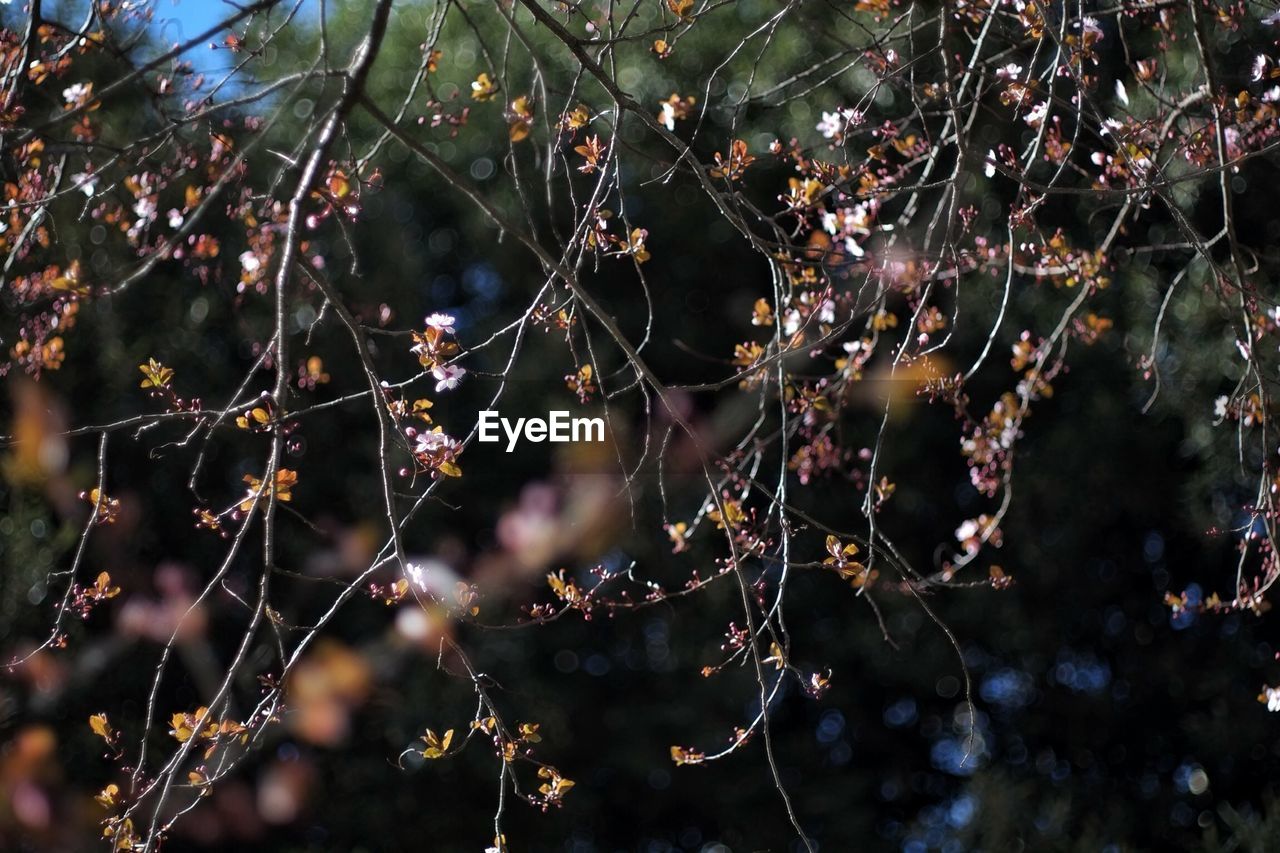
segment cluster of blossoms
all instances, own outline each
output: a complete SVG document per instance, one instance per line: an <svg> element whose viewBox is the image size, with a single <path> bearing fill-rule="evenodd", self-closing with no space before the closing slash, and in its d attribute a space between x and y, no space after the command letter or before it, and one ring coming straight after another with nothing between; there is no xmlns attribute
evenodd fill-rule
<svg viewBox="0 0 1280 853"><path fill-rule="evenodd" d="M448 362L459 353L459 345L445 337L455 334L456 317L443 313L433 313L425 318L425 329L420 332L416 331L412 333L414 344L411 350L418 358L420 364L437 380L436 392L455 389L466 374L465 368Z"/></svg>
<svg viewBox="0 0 1280 853"><path fill-rule="evenodd" d="M164 408L143 416L138 436L176 422L194 426L165 451L219 441L272 446L274 455L215 509L195 508L196 523L238 543L262 506L296 522L299 473L280 463L302 450L301 424L313 414L372 397L382 437L426 493L459 477L464 443L432 420L433 401L398 391L430 376L436 395L456 390L466 377L453 314L429 313L420 329L394 329L399 297L347 298L340 261L359 258L349 232L383 182L374 161L391 140L499 226L517 252L532 248L547 279L523 322L558 332L543 339L572 357L552 378L553 391L582 406L607 402L614 417L671 417L672 441L636 464L682 458L678 443L714 405L752 412L757 422L717 452L696 448L706 482L662 499L664 535L691 562L709 549L714 571L692 569L671 585L682 594L737 577L744 602L707 677L753 657L774 692L788 678L817 699L831 676L792 664L781 575L809 568L857 601L944 585L1001 546L1016 447L1027 419L1065 373L1066 346L1104 341L1114 327L1103 303L1111 278L1186 252L1167 299L1184 275L1225 304L1242 378L1214 407L1214 416L1264 443L1275 409L1263 376L1272 376L1279 311L1266 305L1272 258L1243 246L1230 206L1254 178L1243 166L1280 143L1280 70L1272 44L1249 50L1250 74L1214 78L1200 15L1239 41L1278 23L1246 6L1120 6L1087 16L1028 0L943 6L940 42L919 53L915 17L903 29L893 0L858 0L834 22L845 33L849 15L875 35L860 46L838 45L842 71L797 68L732 82L729 126L715 86L684 96L663 76L612 80L613 67L679 69L686 34L734 5L667 0L630 11L625 39L611 8L443 4L437 34L462 13L479 43L497 30L564 58L536 72L537 91L488 45L447 55L432 35L399 115L388 117L353 65L341 96L303 136L282 146L267 130L305 105L248 88L233 114L186 62L122 69L128 87L81 80L80 55L127 63L127 51L99 49L142 6L106 1L84 27L114 22L100 34L41 24L35 3L29 32L4 27L0 42L6 85L0 108L6 167L0 216L7 364L36 377L75 362L76 323L112 308L104 298L166 274L201 289L180 316L194 319L221 295L255 367L219 412L177 395L174 370L154 358L138 365L146 394ZM649 275L666 232L631 221L640 210L660 210L668 184L745 238L768 274L727 298L732 329L708 360L726 373L694 391L665 384L660 323L621 323L593 300L601 258L640 282L654 320ZM954 429L977 503L956 517L934 573L912 571L886 531L910 487L886 452L904 404L934 403ZM1238 543L1253 562L1228 600L1168 595L1170 609L1262 610L1280 569L1271 541L1280 486L1280 449L1262 445L1258 498ZM531 756L538 724L503 725L478 678L479 711L467 734L426 729L420 758L445 760L477 735L491 738L501 762L528 761L538 768L526 800L542 808L558 805L574 782ZM534 621L628 609L677 594L633 571L598 570L596 583L540 563L553 599L523 610ZM421 564L406 564L403 578L366 587L390 605L428 604L462 620L478 615L476 587L462 581L441 590ZM368 387L308 405L354 372L309 350L338 316L357 340ZM852 491L859 506L824 530L795 512L794 488L826 480ZM475 159L471 178L510 182L526 206L528 229L452 166L456 155L497 143L510 157ZM237 10L221 46L249 65L276 53L254 5ZM203 708L172 716L179 744L234 742L244 728ZM382 352L364 334L409 335L421 372L400 385L380 381ZM83 584L71 573L67 608L84 615L121 592L106 572ZM126 88L146 95L147 136L123 139L114 112ZM85 531L129 517L100 487L81 495L95 510ZM409 514L388 486L380 525L394 544ZM390 15L390 0L377 0L378 24L353 60L373 62ZM526 162L547 163L547 203L523 191ZM137 842L131 821L113 816L106 825L120 850ZM675 764L701 764L727 754L673 745ZM760 701L760 719L729 733L730 752L760 730L771 703ZM794 111L741 109L798 95L816 96ZM1200 234L1205 206L1221 198L1221 232ZM1135 22L1150 23L1158 49L1127 37ZM448 631L438 631L438 659L463 653ZM254 398L254 374L275 371L276 389ZM1158 377L1159 323L1143 375ZM543 91L574 92L558 116ZM95 715L89 725L115 749L115 732ZM259 94L288 112L253 115ZM989 565L990 586L1005 589L1012 577ZM349 114L357 108L376 129L376 143ZM993 306L973 334L971 304ZM1264 688L1263 702L1280 711L1280 688ZM285 618L266 608L250 630ZM264 538L274 544L274 518L263 512ZM260 159L282 167L264 181ZM641 582L635 599L613 589ZM115 809L119 790L99 800Z"/></svg>
<svg viewBox="0 0 1280 853"><path fill-rule="evenodd" d="M461 470L455 462L462 450L462 442L443 433L441 426L430 430L422 430L412 427L406 429L406 434L414 443L412 450L415 461L421 471L452 477L461 477Z"/></svg>
<svg viewBox="0 0 1280 853"><path fill-rule="evenodd" d="M457 356L460 350L456 342L450 339L456 332L456 318L452 315L436 312L425 317L424 331L411 333L414 343L411 349L424 369L428 370L436 382L434 390L438 393L456 389L466 374L466 369L449 361ZM428 473L432 476L460 477L462 473L456 462L463 448L462 442L444 433L440 425L428 430L415 425L404 428L405 434L413 444L411 449L417 473ZM412 419L431 424L431 418L427 411L433 405L427 400L419 400L410 405L392 399L388 404L392 415L398 419Z"/></svg>

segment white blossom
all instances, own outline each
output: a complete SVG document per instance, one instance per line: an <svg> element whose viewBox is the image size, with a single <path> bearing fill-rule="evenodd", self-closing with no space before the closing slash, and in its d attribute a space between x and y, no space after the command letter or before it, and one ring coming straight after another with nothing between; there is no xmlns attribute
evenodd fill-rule
<svg viewBox="0 0 1280 853"><path fill-rule="evenodd" d="M823 301L817 310L818 321L825 324L831 324L835 322L835 304L833 300L828 299Z"/></svg>
<svg viewBox="0 0 1280 853"><path fill-rule="evenodd" d="M70 179L73 187L79 189L87 197L91 197L97 192L98 181L97 177L90 173L84 172L72 175Z"/></svg>
<svg viewBox="0 0 1280 853"><path fill-rule="evenodd" d="M417 434L415 448L415 452L421 454L430 454L442 451L456 451L460 449L462 443L442 432L426 431Z"/></svg>
<svg viewBox="0 0 1280 853"><path fill-rule="evenodd" d="M1097 40L1103 39L1103 32L1097 19L1093 17L1086 16L1081 21L1080 26L1082 34L1091 34L1095 36Z"/></svg>
<svg viewBox="0 0 1280 853"><path fill-rule="evenodd" d="M793 335L799 330L802 319L799 311L792 308L787 310L784 314L782 327L784 334L789 336Z"/></svg>
<svg viewBox="0 0 1280 853"><path fill-rule="evenodd" d="M455 333L454 323L457 321L453 315L437 312L427 316L424 321L426 326L442 332L451 334Z"/></svg>
<svg viewBox="0 0 1280 853"><path fill-rule="evenodd" d="M63 90L62 97L67 104L72 106L77 105L90 96L92 92L92 84L81 82L72 85Z"/></svg>
<svg viewBox="0 0 1280 853"><path fill-rule="evenodd" d="M463 368L453 365L440 365L432 369L432 375L437 381L435 388L437 392L454 389L459 385L466 372Z"/></svg>
<svg viewBox="0 0 1280 853"><path fill-rule="evenodd" d="M659 121L670 131L674 131L675 125L676 112L674 106L668 102L661 103L661 113L658 117Z"/></svg>
<svg viewBox="0 0 1280 853"><path fill-rule="evenodd" d="M841 132L843 128L843 121L840 112L824 112L822 114L822 120L816 125L816 129L827 139L831 139Z"/></svg>
<svg viewBox="0 0 1280 853"><path fill-rule="evenodd" d="M139 221L139 225L147 223L155 219L158 212L158 208L155 199L149 196L144 196L135 203L133 210Z"/></svg>
<svg viewBox="0 0 1280 853"><path fill-rule="evenodd" d="M1115 83L1115 93L1118 99L1127 107L1130 105L1130 100L1125 86L1122 80L1117 79Z"/></svg>
<svg viewBox="0 0 1280 853"><path fill-rule="evenodd" d="M823 112L821 121L816 125L816 129L827 139L831 139L842 133L847 126L859 124L862 119L862 113L849 108L841 108L833 112Z"/></svg>

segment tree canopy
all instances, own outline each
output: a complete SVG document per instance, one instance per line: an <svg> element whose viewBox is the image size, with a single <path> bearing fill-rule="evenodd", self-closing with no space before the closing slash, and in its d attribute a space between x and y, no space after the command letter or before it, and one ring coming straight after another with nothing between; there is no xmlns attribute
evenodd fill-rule
<svg viewBox="0 0 1280 853"><path fill-rule="evenodd" d="M1267 850L1274 833L1280 691L1270 609L1280 457L1270 392L1280 368L1275 148L1280 144L1280 12L1221 0L1043 4L1037 0L644 0L586 3L539 0L262 0L252 3L18 0L0 5L2 474L0 481L0 846L17 850L861 850ZM560 413L602 428L546 441Z"/></svg>

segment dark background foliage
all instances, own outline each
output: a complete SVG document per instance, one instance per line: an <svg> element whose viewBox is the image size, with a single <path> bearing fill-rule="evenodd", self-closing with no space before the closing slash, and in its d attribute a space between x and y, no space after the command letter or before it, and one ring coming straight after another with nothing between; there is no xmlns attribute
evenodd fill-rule
<svg viewBox="0 0 1280 853"><path fill-rule="evenodd" d="M1170 615L1165 592L1228 590L1234 576L1235 534L1248 486L1232 463L1232 434L1208 428L1213 397L1230 383L1221 316L1200 282L1191 283L1171 314L1162 396L1144 413L1151 388L1136 368L1173 259L1152 253L1118 259L1104 303L1118 331L1080 351L1025 427L998 563L1017 579L1011 589L959 588L881 595L887 641L873 613L831 575L801 572L791 582L788 617L798 663L833 672L832 689L818 702L788 686L773 707L774 745L800 821L824 850L1056 850L1271 849L1280 759L1273 722L1256 694L1275 675L1274 617ZM455 629L514 717L542 722L541 752L578 783L562 808L546 814L515 802L504 826L513 850L788 850L796 845L756 742L734 758L702 766L673 767L670 744L719 744L759 707L749 666L702 679L739 607L736 589L726 584L651 608L511 630ZM442 672L381 602L358 596L324 632L369 689L343 710L338 735L320 736L285 725L175 833L165 850L480 850L490 841L498 772L483 747L440 762L396 761L425 727L464 729L474 703L469 685ZM159 645L121 627L126 601L208 578L223 542L192 529L186 476L195 454L177 423L112 442L112 493L125 500L125 523L95 536L89 555L126 593L71 629L68 647L0 680L0 846L14 850L89 850L100 814L90 799L112 772L84 720L103 709L124 723L142 712ZM633 483L634 511L620 499L613 451L476 446L461 457L465 477L405 531L410 550L444 560L463 578L500 578L481 621L514 623L527 602L546 599L545 570L635 565L672 589L719 554L707 539L675 557L655 530L701 503L688 447L671 449L672 505L664 509L651 469ZM354 258L332 228L316 236L349 306L370 324L387 304L399 329L434 309L457 314L460 341L478 343L524 308L543 279L530 257L392 142L353 233ZM124 418L147 406L135 366L152 356L175 368L178 387L216 406L229 397L271 332L268 298L233 295L243 226L221 223L223 271L202 283L171 261L123 294L86 303L65 367L40 379L40 398L77 426ZM690 384L723 378L734 344L750 337L749 310L768 266L714 214L686 174L658 184L638 167L626 178L628 218L649 228L654 257L646 266L658 342L647 354L657 373ZM374 430L366 407L336 407L303 423L292 464L302 481L293 507L315 526L285 516L281 562L300 571L277 606L288 623L308 624L328 605L328 564L363 551L379 512ZM882 520L913 564L931 568L958 522L984 506L968 482L951 410L914 400L898 404L883 466L900 486ZM85 515L46 484L0 483L0 644L9 656L43 635L55 597L44 578L67 561ZM231 654L243 617L231 595L220 595L159 695L162 713L199 704L210 664ZM555 333L531 332L502 409L531 415L572 402L562 380L577 364ZM507 206L519 203L501 178L508 154L502 119L477 109L472 125L436 150ZM401 5L369 89L390 99L420 59L424 10ZM1273 163L1248 164L1237 203L1242 239L1274 256ZM630 265L593 269L583 279L633 340L643 336L646 301ZM478 353L460 390L436 398L435 420L460 430L487 401L506 354ZM201 490L237 496L262 447L246 434L210 445ZM321 403L362 381L343 329L330 324L295 352L321 355L333 381L303 397ZM1071 294L1023 282L996 350L1001 359L1021 327L1045 328ZM537 513L543 501L563 535L543 560L512 561L501 526ZM689 395L689 410L713 441L727 442L754 413L754 402ZM69 215L55 237L63 257L110 270L118 248ZM863 495L846 481L820 481L796 495L798 506L829 520L855 517ZM661 72L702 84L709 69L701 59L741 36L708 28ZM633 456L644 441L645 415L632 398L611 408L615 442ZM93 484L94 436L71 439L61 495ZM414 375L405 336L374 336L376 362L394 382ZM1094 236L1092 201L1067 197L1053 213L1086 242ZM144 103L103 118L112 136L131 137L158 118ZM291 69L315 38L311 19L279 40L276 68ZM744 189L767 206L788 171L763 161ZM872 443L879 418L876 396L848 419L849 434ZM999 300L1000 281L976 275L971 308L980 317ZM635 129L635 160L661 172L669 153ZM241 594L252 586L256 564L247 556L232 567L226 587ZM975 695L977 744L966 757L965 679ZM754 132L784 134L775 109L745 115ZM357 116L342 147L361 150L378 132ZM977 353L987 326L960 326L958 352ZM639 100L654 103L679 87L641 78ZM363 12L359 3L344 8L334 33L355 32ZM709 111L706 138L731 138L728 116ZM273 142L251 160L255 176L277 168ZM285 797L295 812L273 823L264 797ZM1246 49L1224 43L1223 65L1247 66ZM970 393L997 395L1005 381L977 379ZM810 30L831 26L829 11L807 12ZM11 422L27 380L12 375ZM1204 230L1217 229L1211 199L1203 210ZM799 66L808 54L799 41L786 57ZM1103 67L1123 70L1123 56L1106 54ZM812 126L820 103L790 126ZM444 67L464 87L470 71ZM803 547L820 559L816 532ZM281 150L297 129L276 131Z"/></svg>

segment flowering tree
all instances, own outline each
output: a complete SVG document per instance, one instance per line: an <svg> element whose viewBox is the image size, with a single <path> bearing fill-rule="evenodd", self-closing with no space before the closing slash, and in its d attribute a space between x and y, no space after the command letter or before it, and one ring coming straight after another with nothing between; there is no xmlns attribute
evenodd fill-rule
<svg viewBox="0 0 1280 853"><path fill-rule="evenodd" d="M451 700L406 708L417 731L387 774L483 752L495 778L490 850L506 850L512 801L549 811L573 797L574 774L541 737L540 711L503 687L510 674L476 661L493 638L566 620L617 621L656 607L688 613L720 647L670 678L720 680L748 709L669 746L675 766L757 760L799 849L817 850L816 819L792 795L770 722L787 694L820 701L838 677L793 614L796 593L837 597L893 644L885 607L921 613L955 651L962 763L984 749L963 644L944 620L948 589L1011 587L1001 554L1024 423L1056 394L1088 394L1068 372L1074 356L1098 345L1146 384L1146 407L1194 405L1214 474L1242 493L1220 528L1237 552L1231 570L1201 576L1217 593L1166 592L1173 614L1262 612L1280 569L1271 546L1280 461L1269 425L1279 314L1265 284L1277 271L1273 222L1237 214L1265 197L1280 118L1275 16L1250 5L1189 2L919 4L646 0L625 4L257 0L174 42L160 3L28 4L3 9L3 368L13 388L5 487L40 517L5 535L29 542L34 629L8 652L12 673L33 672L111 630L139 639L148 683L84 717L115 772L99 791L106 844L153 851L281 730L320 746L343 737L350 712L367 702L377 675L333 635L355 609L366 637L387 629L430 661ZM605 419L606 441L561 448L481 444L479 411L536 416L550 407ZM910 471L966 496L923 508ZM943 429L952 449L924 460L912 462ZM517 497L503 490L518 473L543 482Z"/></svg>

